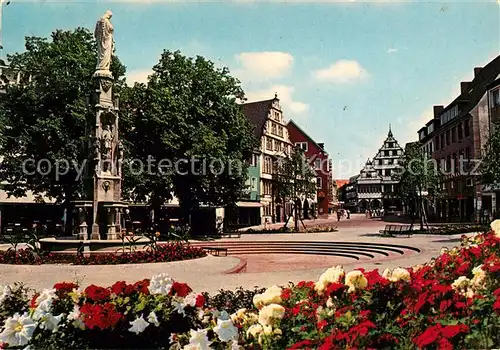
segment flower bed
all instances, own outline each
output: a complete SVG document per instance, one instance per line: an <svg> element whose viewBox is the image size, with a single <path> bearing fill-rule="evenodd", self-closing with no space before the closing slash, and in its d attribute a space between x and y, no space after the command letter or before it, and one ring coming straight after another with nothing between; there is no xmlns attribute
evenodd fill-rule
<svg viewBox="0 0 500 350"><path fill-rule="evenodd" d="M78 265L106 265L136 263L169 262L196 258L206 256L206 254L201 248L193 247L188 244L177 242L176 243L160 244L147 250L112 254L114 253L100 253L87 256L73 254L43 253L39 254L31 249L24 249L4 251L0 251L0 263L5 264L44 264L67 263Z"/></svg>
<svg viewBox="0 0 500 350"><path fill-rule="evenodd" d="M316 282L306 281L284 287L274 286L266 290L228 292L223 290L217 295L195 294L188 285L174 281L164 274L131 285L120 281L106 288L93 285L81 290L73 283L61 283L32 296L21 286L5 287L0 297L0 324L4 324L0 334L0 341L4 347L15 346L37 348L119 348L222 349L310 349L383 348L415 349L492 348L500 346L500 220L492 224L493 231L470 238L463 237L462 247L442 251L441 255L426 264L406 269L400 268L381 272L358 270L346 272L339 266L328 269Z"/></svg>
<svg viewBox="0 0 500 350"><path fill-rule="evenodd" d="M331 232L336 232L338 231L336 227L324 226L320 226L307 227L305 230L302 226L297 232L293 227L282 227L274 229L258 229L260 230L252 229L248 229L242 233L257 234L269 234L292 233L308 233Z"/></svg>
<svg viewBox="0 0 500 350"><path fill-rule="evenodd" d="M428 230L413 230L413 234L426 234L445 235L449 235L462 234L474 232L484 232L488 231L488 225L463 225L450 225L434 227Z"/></svg>

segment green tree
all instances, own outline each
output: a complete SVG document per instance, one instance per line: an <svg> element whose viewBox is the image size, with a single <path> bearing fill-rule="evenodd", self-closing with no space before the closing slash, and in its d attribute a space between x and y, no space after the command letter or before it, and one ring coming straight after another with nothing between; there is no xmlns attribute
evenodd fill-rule
<svg viewBox="0 0 500 350"><path fill-rule="evenodd" d="M13 54L8 57L9 65L13 70L21 71L24 78L20 85L8 87L2 99L0 111L4 124L4 141L1 145L1 153L4 157L0 174L0 180L8 182L5 188L9 194L17 197L26 195L27 191L32 191L35 196L55 198L57 203L62 203L67 210L67 234L71 232L72 201L79 197L83 189L81 180L76 169L81 167L87 156L82 150L85 142L85 130L87 122L93 124L93 114L88 101L95 88L92 79L97 60L96 53L96 44L91 33L87 29L79 28L71 31L57 30L51 34L51 39L36 37L26 37L25 52ZM116 83L116 92L123 83L125 68L114 56L111 67ZM56 170L56 164L60 165L59 174Z"/></svg>
<svg viewBox="0 0 500 350"><path fill-rule="evenodd" d="M250 159L253 148L259 144L253 134L251 125L244 115L241 106L236 102L244 100L244 93L238 80L230 76L227 68L217 69L212 62L200 56L193 58L185 57L179 52L164 51L148 79L147 85L135 84L127 94L133 96L130 100L130 112L134 121L134 129L127 137L133 157L147 162L148 158L154 160L142 175L133 176L127 184L132 200L148 200L155 210L174 195L179 199L182 218L187 222L192 211L202 205L224 205L236 201L243 193L245 186L247 163L243 160Z"/></svg>
<svg viewBox="0 0 500 350"><path fill-rule="evenodd" d="M490 135L486 143L484 152L484 156L480 167L482 178L483 183L492 185L496 189L500 188L500 162L498 161L500 158L500 120L496 120L493 125L490 131Z"/></svg>
<svg viewBox="0 0 500 350"><path fill-rule="evenodd" d="M428 154L423 151L419 142L415 142L407 146L399 166L394 177L399 183L397 195L408 205L412 207L413 211L418 213L420 224L420 229L423 230L426 216L425 209L425 202L429 196L435 197L439 196L439 187L442 177L436 162Z"/></svg>
<svg viewBox="0 0 500 350"><path fill-rule="evenodd" d="M295 230L298 231L298 225L301 197L307 198L313 198L316 191L316 173L312 168L302 149L295 147L289 155L275 159L275 171L273 176L274 184L274 196L277 202L281 202L284 208L287 201L294 201L293 210L295 225ZM285 221L285 227L287 226L289 218Z"/></svg>

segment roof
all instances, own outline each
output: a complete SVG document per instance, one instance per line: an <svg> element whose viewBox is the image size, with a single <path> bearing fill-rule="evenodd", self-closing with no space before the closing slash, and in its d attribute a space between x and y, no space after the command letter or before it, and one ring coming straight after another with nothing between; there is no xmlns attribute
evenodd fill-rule
<svg viewBox="0 0 500 350"><path fill-rule="evenodd" d="M337 188L340 188L345 185L349 183L350 181L345 179L342 179L338 180L334 180Z"/></svg>
<svg viewBox="0 0 500 350"><path fill-rule="evenodd" d="M440 114L448 110L452 107L460 103L466 103L465 108L462 109L459 117L469 114L472 109L477 105L488 89L489 85L496 80L500 73L500 54L498 56L478 71L473 80L469 83L467 91L461 94L444 109Z"/></svg>
<svg viewBox="0 0 500 350"><path fill-rule="evenodd" d="M245 115L253 126L254 128L254 132L256 137L261 138L263 134L263 130L267 119L269 111L272 107L273 102L278 99L273 97L273 99L248 103L243 104L243 110Z"/></svg>
<svg viewBox="0 0 500 350"><path fill-rule="evenodd" d="M322 147L311 138L297 123L292 120L289 120L289 122L287 124L288 127L288 124L293 124L304 136L320 150L324 153L327 154L323 147Z"/></svg>

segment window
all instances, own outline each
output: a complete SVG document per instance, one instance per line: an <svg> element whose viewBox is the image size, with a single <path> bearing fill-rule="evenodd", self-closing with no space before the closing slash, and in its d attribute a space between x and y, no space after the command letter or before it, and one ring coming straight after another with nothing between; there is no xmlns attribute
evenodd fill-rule
<svg viewBox="0 0 500 350"><path fill-rule="evenodd" d="M447 130L446 133L446 145L450 145L451 137L450 132L451 134L451 130Z"/></svg>
<svg viewBox="0 0 500 350"><path fill-rule="evenodd" d="M252 176L251 185L251 190L253 191L257 191L257 178L253 177Z"/></svg>
<svg viewBox="0 0 500 350"><path fill-rule="evenodd" d="M464 123L464 137L466 137L470 136L470 128L469 121L471 120L466 120Z"/></svg>
<svg viewBox="0 0 500 350"><path fill-rule="evenodd" d="M277 151L281 151L281 142L277 140L274 140L274 150Z"/></svg>
<svg viewBox="0 0 500 350"><path fill-rule="evenodd" d="M387 150L385 151L384 152L384 156L389 156L390 154L391 153Z"/></svg>
<svg viewBox="0 0 500 350"><path fill-rule="evenodd" d="M299 142L295 143L295 146L297 146L301 148L304 152L307 152L308 150L308 143L306 142Z"/></svg>
<svg viewBox="0 0 500 350"><path fill-rule="evenodd" d="M319 188L317 189L322 188L322 179L321 177L317 177L316 180L316 187Z"/></svg>
<svg viewBox="0 0 500 350"><path fill-rule="evenodd" d="M274 111L274 119L278 121L280 121L280 113L276 111Z"/></svg>
<svg viewBox="0 0 500 350"><path fill-rule="evenodd" d="M273 140L270 138L266 138L266 149L269 150L273 150Z"/></svg>
<svg viewBox="0 0 500 350"><path fill-rule="evenodd" d="M499 89L492 91L492 107L496 107L500 105L500 89Z"/></svg>
<svg viewBox="0 0 500 350"><path fill-rule="evenodd" d="M281 137L283 137L283 126L278 126L278 135Z"/></svg>
<svg viewBox="0 0 500 350"><path fill-rule="evenodd" d="M391 170L389 169L385 169L385 176L391 176Z"/></svg>
<svg viewBox="0 0 500 350"><path fill-rule="evenodd" d="M271 123L271 133L275 135L277 134L277 125L275 123Z"/></svg>
<svg viewBox="0 0 500 350"><path fill-rule="evenodd" d="M456 142L456 127L453 127L451 131L451 142L454 143Z"/></svg>
<svg viewBox="0 0 500 350"><path fill-rule="evenodd" d="M444 149L445 145L445 135L444 133L440 135L440 141L441 149Z"/></svg>
<svg viewBox="0 0 500 350"><path fill-rule="evenodd" d="M321 159L315 159L314 166L316 170L320 170L321 168Z"/></svg>
<svg viewBox="0 0 500 350"><path fill-rule="evenodd" d="M440 149L440 144L439 139L440 141L439 137L436 137L435 139L436 149Z"/></svg>
<svg viewBox="0 0 500 350"><path fill-rule="evenodd" d="M270 157L266 156L264 159L264 162L263 173L270 174L272 173L272 159Z"/></svg>
<svg viewBox="0 0 500 350"><path fill-rule="evenodd" d="M254 154L252 154L250 165L251 166L255 166L253 167L257 166L258 160L258 155Z"/></svg>
<svg viewBox="0 0 500 350"><path fill-rule="evenodd" d="M272 195L272 184L269 182L264 182L263 187L264 196L265 195Z"/></svg>
<svg viewBox="0 0 500 350"><path fill-rule="evenodd" d="M463 134L462 123L460 123L457 127L457 134L458 140L461 140L463 138Z"/></svg>
<svg viewBox="0 0 500 350"><path fill-rule="evenodd" d="M393 165L394 164L394 160L393 159L389 159L388 162L389 165Z"/></svg>

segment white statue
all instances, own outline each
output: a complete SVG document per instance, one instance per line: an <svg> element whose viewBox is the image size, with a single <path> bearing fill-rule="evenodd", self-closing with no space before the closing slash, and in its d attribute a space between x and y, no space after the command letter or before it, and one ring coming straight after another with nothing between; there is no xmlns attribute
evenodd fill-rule
<svg viewBox="0 0 500 350"><path fill-rule="evenodd" d="M112 16L112 12L108 10L101 18L96 24L94 35L97 42L98 54L98 58L97 63L96 70L105 71L109 72L110 70L111 59L114 48L114 41L113 36L114 30L110 20Z"/></svg>

